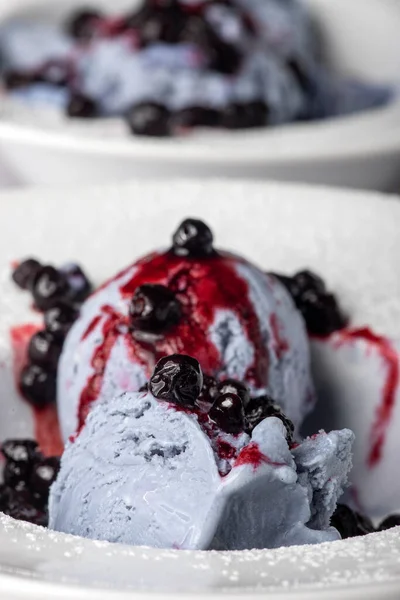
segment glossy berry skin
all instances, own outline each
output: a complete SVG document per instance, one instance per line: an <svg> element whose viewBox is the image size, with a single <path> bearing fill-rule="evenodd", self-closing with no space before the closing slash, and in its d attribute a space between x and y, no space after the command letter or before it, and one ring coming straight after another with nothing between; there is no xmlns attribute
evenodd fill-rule
<svg viewBox="0 0 400 600"><path fill-rule="evenodd" d="M55 370L57 367L58 362L62 349L62 344L59 339L49 332L45 330L46 331L41 331L32 336L28 349L28 354L30 361L34 364Z"/></svg>
<svg viewBox="0 0 400 600"><path fill-rule="evenodd" d="M47 526L48 520L47 511L37 509L32 502L32 498L27 490L16 491L5 485L0 485L0 511L13 518L42 526Z"/></svg>
<svg viewBox="0 0 400 600"><path fill-rule="evenodd" d="M35 304L39 310L45 311L54 306L61 300L63 300L68 292L68 284L66 278L61 273L51 266L44 266L38 272L34 280L32 288L32 292Z"/></svg>
<svg viewBox="0 0 400 600"><path fill-rule="evenodd" d="M88 278L80 266L72 262L61 267L59 270L66 278L69 286L69 293L68 295L71 302L81 303L85 301L92 291L92 285Z"/></svg>
<svg viewBox="0 0 400 600"><path fill-rule="evenodd" d="M88 41L92 38L96 28L97 23L102 16L100 12L90 9L85 9L76 12L67 24L67 33L75 39L83 42Z"/></svg>
<svg viewBox="0 0 400 600"><path fill-rule="evenodd" d="M313 335L322 336L326 336L345 327L347 323L347 319L342 313L339 307L336 299L332 294L310 291L303 294L298 303L298 307L303 316L309 333Z"/></svg>
<svg viewBox="0 0 400 600"><path fill-rule="evenodd" d="M217 395L232 394L239 396L242 402L244 408L246 408L250 401L250 393L248 387L242 382L231 379L227 379L217 385Z"/></svg>
<svg viewBox="0 0 400 600"><path fill-rule="evenodd" d="M166 287L162 285L156 285L146 284L137 288L130 304L129 311L132 330L153 334L160 334L169 330L177 324L181 318L181 305L175 294Z"/></svg>
<svg viewBox="0 0 400 600"><path fill-rule="evenodd" d="M51 485L53 484L58 474L60 466L60 460L56 457L50 457L46 458L43 458L35 463L33 467L29 482L29 488L32 493L41 497L45 501L47 501Z"/></svg>
<svg viewBox="0 0 400 600"><path fill-rule="evenodd" d="M152 102L143 102L132 107L127 114L127 122L131 130L135 135L142 136L148 136L165 137L170 135L170 126L169 122L170 112L166 107L160 104Z"/></svg>
<svg viewBox="0 0 400 600"><path fill-rule="evenodd" d="M213 235L211 230L203 221L190 218L183 221L176 231L173 236L173 244L172 251L179 256L193 258L202 258L214 255L213 242Z"/></svg>
<svg viewBox="0 0 400 600"><path fill-rule="evenodd" d="M213 377L203 374L203 384L200 396L198 398L197 402L198 404L202 403L207 404L213 404L218 394L217 386L217 382Z"/></svg>
<svg viewBox="0 0 400 600"><path fill-rule="evenodd" d="M31 364L24 368L21 374L20 381L20 389L22 394L27 401L34 406L40 408L44 407L55 402L56 398L56 376L55 372L47 370L40 366Z"/></svg>
<svg viewBox="0 0 400 600"><path fill-rule="evenodd" d="M12 273L12 278L15 283L19 287L24 290L29 290L31 287L34 279L36 275L41 267L40 263L36 259L30 258L20 263Z"/></svg>
<svg viewBox="0 0 400 600"><path fill-rule="evenodd" d="M17 463L32 463L36 458L38 451L38 445L34 440L10 439L3 442L1 446L1 452L7 461L11 461Z"/></svg>
<svg viewBox="0 0 400 600"><path fill-rule="evenodd" d="M71 94L66 110L68 116L74 118L80 118L89 119L94 118L98 116L98 112L96 103L92 99L85 95L80 93L75 92Z"/></svg>
<svg viewBox="0 0 400 600"><path fill-rule="evenodd" d="M375 530L370 520L366 517L362 516L355 512L345 505L339 503L331 520L331 525L337 529L343 539L367 535L374 532Z"/></svg>
<svg viewBox="0 0 400 600"><path fill-rule="evenodd" d="M154 397L189 408L193 408L202 388L203 382L203 375L199 364L197 360L188 356L175 354L159 360L150 381L149 388Z"/></svg>
<svg viewBox="0 0 400 600"><path fill-rule="evenodd" d="M74 321L78 318L79 312L69 303L60 301L53 307L47 311L44 316L46 331L53 335L56 338L61 341L65 338Z"/></svg>
<svg viewBox="0 0 400 600"><path fill-rule="evenodd" d="M392 528L400 526L400 515L396 514L388 517L379 525L378 531L385 531Z"/></svg>
<svg viewBox="0 0 400 600"><path fill-rule="evenodd" d="M255 427L265 419L271 417L275 417L281 420L285 427L287 432L286 436L288 443L293 442L294 426L291 420L286 417L286 416L275 403L273 399L266 395L256 398L252 398L246 407L246 430L250 435Z"/></svg>
<svg viewBox="0 0 400 600"><path fill-rule="evenodd" d="M226 393L218 396L215 401L209 413L209 418L224 432L236 435L244 431L245 427L245 419L243 403L240 397L233 393Z"/></svg>

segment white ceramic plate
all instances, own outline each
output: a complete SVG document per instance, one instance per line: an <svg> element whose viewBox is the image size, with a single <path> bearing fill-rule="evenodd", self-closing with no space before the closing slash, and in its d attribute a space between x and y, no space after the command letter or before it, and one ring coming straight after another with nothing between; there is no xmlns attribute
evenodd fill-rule
<svg viewBox="0 0 400 600"><path fill-rule="evenodd" d="M197 133L187 139L151 140L127 138L123 123L116 120L87 123L73 123L50 111L31 110L3 97L0 101L0 153L22 183L41 184L121 181L132 177L151 178L170 176L216 176L284 179L387 190L400 186L400 175L397 166L400 160L400 101L385 108L349 117L310 124L297 124L248 132L227 132ZM326 53L332 68L341 73L380 83L400 81L400 3L396 0L364 0L356 3L340 0L307 0L317 20L321 23L326 43ZM74 6L82 6L82 0L2 0L0 7L0 20L16 14L24 14L36 18L63 21ZM92 0L89 4L106 6L117 12L140 0Z"/></svg>
<svg viewBox="0 0 400 600"><path fill-rule="evenodd" d="M400 336L400 279L398 275L400 204L394 197L307 187L237 182L148 183L52 191L8 192L0 195L0 440L10 435L31 435L33 424L30 410L17 395L12 376L12 361L9 334L12 326L38 319L31 309L29 295L18 291L9 280L11 261L32 254L56 264L78 258L97 283L151 248L168 244L173 229L183 216L198 216L207 220L214 229L217 244L243 253L267 269L289 271L308 266L322 273L351 310L354 324L370 324L376 331ZM212 599L228 594L247 599L257 595L279 600L349 600L355 598L386 600L400 598L400 531L396 530L361 538L317 546L252 552L224 553L161 551L98 543L53 533L3 517L0 521L0 600L114 600L118 598L147 598L150 592L160 598L198 595Z"/></svg>

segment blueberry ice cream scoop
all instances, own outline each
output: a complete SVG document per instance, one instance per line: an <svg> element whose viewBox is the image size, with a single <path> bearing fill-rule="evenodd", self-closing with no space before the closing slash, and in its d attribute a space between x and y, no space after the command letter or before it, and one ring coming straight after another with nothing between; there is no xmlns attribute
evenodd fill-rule
<svg viewBox="0 0 400 600"><path fill-rule="evenodd" d="M49 508L51 529L93 539L163 548L237 550L252 548L271 548L296 544L310 544L340 539L338 532L330 526L330 518L346 483L351 463L352 432L345 430L328 434L323 432L290 449L287 437L287 430L281 419L274 417L262 419L249 435L244 417L241 429L234 434L228 432L230 418L237 424L237 403L243 403L238 395L226 392L216 398L212 408L196 403L203 380L199 363L190 357L174 355L161 360L151 378L148 391L122 394L98 404L91 412L80 434L68 444L62 458L60 474L51 489ZM216 402L225 409L224 419L220 420L212 409Z"/></svg>
<svg viewBox="0 0 400 600"><path fill-rule="evenodd" d="M84 303L79 316L67 336L59 363L57 399L60 423L65 441L80 429L92 407L99 401L107 401L125 391L138 391L148 380L157 361L171 354L188 354L199 361L205 375L221 379L245 380L254 398L268 394L278 400L281 407L297 428L314 404L314 395L310 372L309 344L303 320L286 289L275 277L269 276L243 258L214 248L212 232L205 223L195 219L186 219L177 229L173 237L173 245L169 250L154 253L136 262L107 282Z"/></svg>

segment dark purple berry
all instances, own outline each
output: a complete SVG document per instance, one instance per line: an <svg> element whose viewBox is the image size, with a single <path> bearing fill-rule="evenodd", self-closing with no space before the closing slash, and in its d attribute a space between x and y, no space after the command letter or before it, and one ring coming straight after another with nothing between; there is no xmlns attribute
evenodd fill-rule
<svg viewBox="0 0 400 600"><path fill-rule="evenodd" d="M246 429L249 434L251 434L255 427L265 419L271 417L275 417L281 420L285 427L287 432L286 436L288 443L293 442L294 426L292 422L281 410L279 406L275 404L274 400L269 395L264 395L257 398L252 398L246 407Z"/></svg>
<svg viewBox="0 0 400 600"><path fill-rule="evenodd" d="M11 439L3 442L1 446L1 451L6 460L18 463L32 463L37 456L38 450L38 444L32 440L18 440Z"/></svg>
<svg viewBox="0 0 400 600"><path fill-rule="evenodd" d="M217 385L216 381L213 377L203 374L203 384L202 388L201 393L198 399L198 404L203 403L212 405L218 394Z"/></svg>
<svg viewBox="0 0 400 600"><path fill-rule="evenodd" d="M187 407L193 408L202 388L203 382L203 377L200 365L197 360L189 356L175 354L159 360L150 381L150 390L154 397L163 400Z"/></svg>
<svg viewBox="0 0 400 600"><path fill-rule="evenodd" d="M65 276L51 266L45 266L38 271L32 285L32 292L35 304L37 308L43 311L53 307L61 300L63 300L68 291L68 284Z"/></svg>
<svg viewBox="0 0 400 600"><path fill-rule="evenodd" d="M15 71L9 71L3 75L2 79L6 88L9 90L12 90L25 87L35 82L35 78L32 74Z"/></svg>
<svg viewBox="0 0 400 600"><path fill-rule="evenodd" d="M159 334L164 333L176 325L179 321L181 317L181 306L179 301L173 292L163 285L149 284L145 284L137 288L130 304L129 310L131 326L133 330L147 333Z"/></svg>
<svg viewBox="0 0 400 600"><path fill-rule="evenodd" d="M58 362L62 349L62 344L58 338L48 331L44 330L33 335L28 346L28 357L32 363L55 370L57 368Z"/></svg>
<svg viewBox="0 0 400 600"><path fill-rule="evenodd" d="M72 262L61 267L59 270L66 278L70 289L69 293L69 297L72 302L80 303L86 300L92 291L92 285L80 266Z"/></svg>
<svg viewBox="0 0 400 600"><path fill-rule="evenodd" d="M301 296L305 293L311 291L319 293L324 293L327 291L325 283L322 278L317 275L309 270L305 270L299 272L295 274L293 278L295 286L296 296Z"/></svg>
<svg viewBox="0 0 400 600"><path fill-rule="evenodd" d="M230 394L234 394L240 397L244 408L246 408L250 401L250 395L248 387L242 382L232 379L228 379L218 384L217 389L218 395Z"/></svg>
<svg viewBox="0 0 400 600"><path fill-rule="evenodd" d="M176 0L170 0L165 2L153 3L145 2L142 8L126 18L126 22L128 27L138 31L141 45L144 46L158 42L163 42L171 44L178 43L186 18L179 4Z"/></svg>
<svg viewBox="0 0 400 600"><path fill-rule="evenodd" d="M355 512L350 508L344 504L338 504L331 520L331 525L336 528L342 537L344 539L366 535L369 533L374 533L375 529L368 517L365 517Z"/></svg>
<svg viewBox="0 0 400 600"><path fill-rule="evenodd" d="M347 506L339 503L331 519L331 525L337 529L343 539L344 539L366 535L375 531L374 527L369 519L353 511Z"/></svg>
<svg viewBox="0 0 400 600"><path fill-rule="evenodd" d="M210 418L219 428L228 433L233 434L238 434L245 430L245 419L243 403L240 397L233 393L226 393L218 396L215 401L209 413Z"/></svg>
<svg viewBox="0 0 400 600"><path fill-rule="evenodd" d="M267 125L268 115L268 110L266 104L261 101L255 101L253 102L238 104L232 104L227 107L223 113L221 123L222 126L229 129L242 129L259 127Z"/></svg>
<svg viewBox="0 0 400 600"><path fill-rule="evenodd" d="M27 490L16 491L4 485L0 485L0 511L13 518L46 527L47 526L48 520L47 510L38 510L32 503L32 498L30 494Z"/></svg>
<svg viewBox="0 0 400 600"><path fill-rule="evenodd" d="M74 14L67 24L67 33L72 37L80 41L89 41L93 36L96 30L97 25L102 16L101 13L93 9L88 8L80 10Z"/></svg>
<svg viewBox="0 0 400 600"><path fill-rule="evenodd" d="M347 320L340 308L334 295L326 293L320 293L312 291L303 294L299 300L297 305L304 318L308 332L313 335L325 336L344 328L347 324Z"/></svg>
<svg viewBox="0 0 400 600"><path fill-rule="evenodd" d="M68 116L72 118L81 118L88 119L97 117L98 115L97 105L96 105L95 101L83 94L76 92L72 93L67 106L66 111Z"/></svg>
<svg viewBox="0 0 400 600"><path fill-rule="evenodd" d="M48 500L49 491L51 486L54 482L58 474L60 466L60 459L56 457L48 457L40 460L34 464L30 478L29 484L29 488L32 493L41 497L45 500Z"/></svg>
<svg viewBox="0 0 400 600"><path fill-rule="evenodd" d="M174 113L171 117L170 122L172 129L176 130L192 128L197 126L204 127L214 127L218 126L220 119L220 112L215 109L197 106L182 109Z"/></svg>
<svg viewBox="0 0 400 600"><path fill-rule="evenodd" d="M395 515L388 516L379 526L379 531L385 531L392 528L400 526L400 515Z"/></svg>
<svg viewBox="0 0 400 600"><path fill-rule="evenodd" d="M209 227L202 221L195 219L187 219L181 223L173 236L173 252L179 256L194 258L201 258L214 255L215 251L213 248L213 234Z"/></svg>
<svg viewBox="0 0 400 600"><path fill-rule="evenodd" d="M48 332L61 341L64 339L75 320L78 318L79 313L71 304L64 302L60 302L45 313L44 320L47 333Z"/></svg>
<svg viewBox="0 0 400 600"><path fill-rule="evenodd" d="M29 290L37 274L41 267L40 263L36 260L31 258L25 260L18 265L12 274L12 278L15 283L19 287L24 290Z"/></svg>
<svg viewBox="0 0 400 600"><path fill-rule="evenodd" d="M56 398L56 376L55 372L47 370L38 365L29 365L21 372L20 383L20 389L22 394L29 403L36 407L40 408L55 402Z"/></svg>
<svg viewBox="0 0 400 600"><path fill-rule="evenodd" d="M170 113L166 107L160 104L153 102L143 102L132 107L127 114L127 122L132 132L136 135L144 136L165 137L170 135L169 119Z"/></svg>
<svg viewBox="0 0 400 600"><path fill-rule="evenodd" d="M23 489L27 484L30 475L31 469L31 464L26 462L16 462L8 461L4 467L3 476L4 483L11 488L16 489Z"/></svg>

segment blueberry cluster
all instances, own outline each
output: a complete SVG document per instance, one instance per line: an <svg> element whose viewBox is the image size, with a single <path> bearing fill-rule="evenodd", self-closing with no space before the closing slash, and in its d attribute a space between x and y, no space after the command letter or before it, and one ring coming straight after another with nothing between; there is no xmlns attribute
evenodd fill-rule
<svg viewBox="0 0 400 600"><path fill-rule="evenodd" d="M176 404L187 409L206 411L210 420L218 426L224 432L236 435L246 431L250 434L257 425L266 418L274 416L282 420L287 430L288 443L292 441L294 430L293 424L281 411L268 396L264 396L252 399L248 387L242 382L231 379L218 382L212 377L203 374L199 362L193 358L183 355L172 355L161 359L157 364L149 383L148 388L155 398Z"/></svg>
<svg viewBox="0 0 400 600"><path fill-rule="evenodd" d="M23 370L20 377L20 390L28 402L37 407L43 407L55 401L56 395L56 374L58 362L65 337L79 313L79 306L87 297L91 290L91 284L79 266L74 264L67 265L58 270L49 265L43 266L36 260L31 258L21 262L12 275L13 280L21 289L30 291L36 308L44 313L45 329L37 333L31 338L28 349L28 363Z"/></svg>
<svg viewBox="0 0 400 600"><path fill-rule="evenodd" d="M338 504L334 514L331 520L331 525L337 529L343 539L362 536L366 535L370 533L385 531L395 527L400 526L400 515L391 515L384 519L376 529L370 519L354 511L346 505L342 504Z"/></svg>
<svg viewBox="0 0 400 600"><path fill-rule="evenodd" d="M302 314L306 324L308 331L311 335L325 336L344 328L347 324L348 320L341 308L336 297L327 290L325 282L320 277L309 270L305 270L297 273L292 277L277 274L273 274L287 289L291 295L297 307Z"/></svg>
<svg viewBox="0 0 400 600"><path fill-rule="evenodd" d="M44 457L40 452L36 443L32 440L7 440L1 446L1 452L5 459L5 464L3 474L3 482L0 486L0 511L16 519L30 522L37 525L47 526L48 520L48 500L50 487L55 480L59 470L60 462L58 457Z"/></svg>

